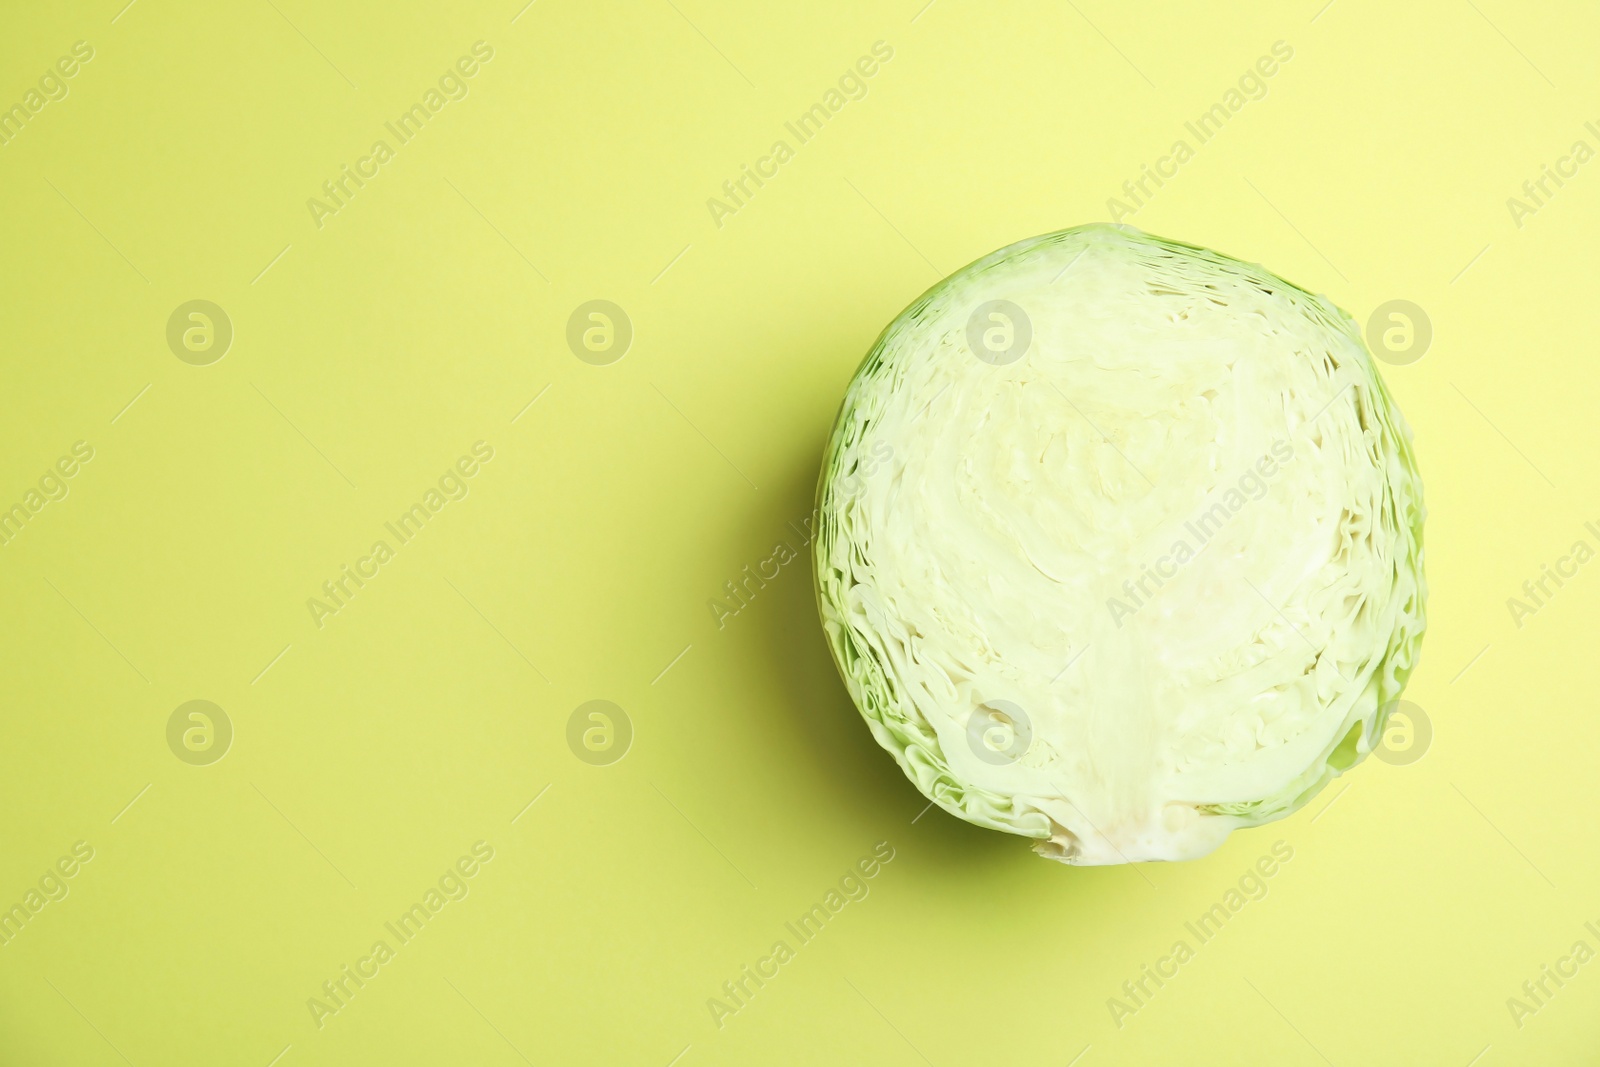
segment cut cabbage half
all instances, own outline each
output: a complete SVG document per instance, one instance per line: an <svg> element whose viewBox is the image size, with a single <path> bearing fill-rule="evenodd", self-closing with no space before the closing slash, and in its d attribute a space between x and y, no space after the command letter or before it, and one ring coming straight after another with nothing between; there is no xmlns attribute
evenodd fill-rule
<svg viewBox="0 0 1600 1067"><path fill-rule="evenodd" d="M1036 839L1036 852L1081 865L1195 858L1216 849L1230 831L1289 815L1373 748L1418 656L1424 624L1423 492L1406 426L1348 315L1258 266L1119 226L1091 225L1023 241L986 256L936 285L891 322L854 375L827 448L819 487L815 571L822 623L847 689L875 737L930 800L966 821Z"/></svg>

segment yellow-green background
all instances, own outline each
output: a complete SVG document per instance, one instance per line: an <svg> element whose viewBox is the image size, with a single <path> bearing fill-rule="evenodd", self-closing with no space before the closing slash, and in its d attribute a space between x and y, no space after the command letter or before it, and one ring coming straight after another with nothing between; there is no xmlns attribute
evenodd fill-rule
<svg viewBox="0 0 1600 1067"><path fill-rule="evenodd" d="M10 506L78 439L96 456L0 555L4 655L1 904L8 906L80 838L97 855L0 955L0 1062L10 1065L545 1063L706 1064L1582 1064L1600 1062L1600 961L1517 1029L1504 1001L1600 920L1595 631L1600 566L1591 566L1519 630L1505 602L1599 518L1593 318L1600 166L1592 162L1519 230L1504 202L1600 118L1593 7L1485 1L1174 5L938 2L737 4L715 0L347 5L107 0L9 10L0 39L0 103L8 106L80 38L97 54L1 154L0 503ZM1427 487L1431 627L1410 693L1437 731L1427 756L1405 768L1369 761L1294 817L1188 864L1073 870L931 810L869 737L836 678L814 614L808 560L795 563L720 631L706 602L808 514L824 435L855 364L886 321L938 277L1011 240L1108 216L1107 201L1280 39L1295 57L1130 223L1262 263L1365 318L1390 298L1419 303L1436 331L1425 359L1384 373L1413 428ZM496 458L345 610L316 629L304 603L479 438ZM479 838L497 854L427 929L319 1031L305 1003ZM470 86L320 231L305 202L480 38L496 50ZM1120 1031L1105 1004L1281 837L1296 851L1269 887ZM705 1002L880 839L897 858L721 1030ZM895 57L738 215L716 228L704 203L880 39ZM164 741L172 709L196 697L219 703L237 729L230 753L210 767L182 764ZM596 697L620 704L636 729L631 752L611 767L581 764L564 740L572 709ZM567 315L595 297L624 306L637 334L620 363L590 367L565 346ZM167 316L196 297L221 304L237 332L224 360L197 368L167 350Z"/></svg>

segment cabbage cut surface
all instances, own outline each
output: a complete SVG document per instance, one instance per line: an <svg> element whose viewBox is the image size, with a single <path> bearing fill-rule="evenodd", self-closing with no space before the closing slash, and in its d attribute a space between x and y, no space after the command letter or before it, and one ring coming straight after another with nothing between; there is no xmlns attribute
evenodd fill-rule
<svg viewBox="0 0 1600 1067"><path fill-rule="evenodd" d="M1424 625L1421 486L1407 428L1347 315L1257 266L1122 227L1086 226L1017 243L970 265L925 293L885 330L851 382L823 462L814 568L822 622L846 686L874 735L927 797L961 819L1028 837L1042 855L1078 865L1185 859L1211 852L1232 829L1284 817L1367 754L1381 737L1383 707L1398 696L1417 658Z"/></svg>

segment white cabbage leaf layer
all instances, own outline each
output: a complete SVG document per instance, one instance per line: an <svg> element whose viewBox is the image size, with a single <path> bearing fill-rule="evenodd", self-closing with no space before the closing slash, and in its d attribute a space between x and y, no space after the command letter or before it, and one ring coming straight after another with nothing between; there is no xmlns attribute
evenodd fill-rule
<svg viewBox="0 0 1600 1067"><path fill-rule="evenodd" d="M1118 226L1091 225L1021 242L983 258L932 288L888 326L851 382L827 450L819 492L815 569L822 623L847 688L876 738L926 796L961 819L1030 837L1041 854L1076 865L1186 859L1213 851L1231 830L1286 816L1372 750L1417 658L1424 625L1421 486L1406 426L1347 315L1257 266Z"/></svg>

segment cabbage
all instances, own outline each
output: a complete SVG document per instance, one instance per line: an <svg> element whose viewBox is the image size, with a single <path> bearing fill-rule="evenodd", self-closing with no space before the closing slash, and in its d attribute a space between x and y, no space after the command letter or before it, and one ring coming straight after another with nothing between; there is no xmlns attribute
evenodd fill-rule
<svg viewBox="0 0 1600 1067"><path fill-rule="evenodd" d="M822 623L845 686L875 738L930 801L967 821L1030 838L1043 856L1080 865L1195 858L1214 850L1231 830L1286 817L1380 743L1386 713L1415 666L1424 629L1423 494L1407 427L1347 314L1255 265L1120 226L1090 225L1023 241L982 258L934 286L889 324L853 377L826 450L818 493L815 580Z"/></svg>

